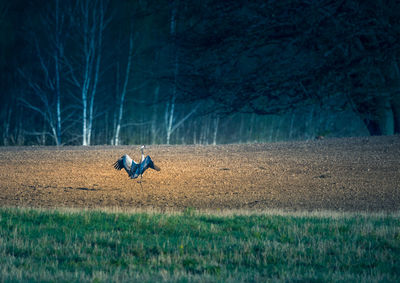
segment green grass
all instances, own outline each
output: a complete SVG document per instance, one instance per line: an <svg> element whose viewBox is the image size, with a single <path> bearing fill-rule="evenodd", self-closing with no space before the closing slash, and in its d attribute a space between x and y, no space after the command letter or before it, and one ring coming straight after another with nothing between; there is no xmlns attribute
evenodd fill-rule
<svg viewBox="0 0 400 283"><path fill-rule="evenodd" d="M267 213L201 213L189 209L182 213L132 212L121 212L62 210L0 208L0 281L83 282L137 281L212 282L277 282L400 282L400 214L290 213L271 212Z"/></svg>

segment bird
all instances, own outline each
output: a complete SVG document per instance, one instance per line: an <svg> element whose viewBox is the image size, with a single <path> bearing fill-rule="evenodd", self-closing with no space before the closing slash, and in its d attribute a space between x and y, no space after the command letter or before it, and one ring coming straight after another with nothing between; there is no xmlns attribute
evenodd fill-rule
<svg viewBox="0 0 400 283"><path fill-rule="evenodd" d="M129 155L125 154L114 163L113 166L116 170L121 170L123 167L131 179L135 179L141 176L141 180L144 172L149 168L159 171L162 170L157 166L156 166L148 154L145 158L144 155L144 151L145 147L143 144L140 149L141 151L141 159L140 163L136 163Z"/></svg>

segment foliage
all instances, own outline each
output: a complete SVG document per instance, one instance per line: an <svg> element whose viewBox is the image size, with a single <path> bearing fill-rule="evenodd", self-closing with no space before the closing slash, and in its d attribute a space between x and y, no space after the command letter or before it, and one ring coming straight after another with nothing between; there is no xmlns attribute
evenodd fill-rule
<svg viewBox="0 0 400 283"><path fill-rule="evenodd" d="M400 224L399 214L381 214L273 213L223 213L217 214L201 213L189 208L183 213L136 212L132 213L96 211L66 211L8 208L1 208L0 213L0 281L108 282L113 281L129 282L136 281L206 281L210 282L267 281L296 281L335 282L342 281L394 282L399 280Z"/></svg>
<svg viewBox="0 0 400 283"><path fill-rule="evenodd" d="M184 91L183 99L208 99L214 101L220 111L230 113L242 112L262 114L275 114L298 108L306 104L322 103L324 97L336 96L336 107L341 108L351 107L363 119L371 134L392 134L394 130L392 123L384 119L395 120L394 124L398 123L398 97L400 74L398 64L398 57L400 53L400 24L398 20L399 3L394 1L295 1L253 1L249 3L242 1L203 1L194 7L192 13L188 16L194 24L182 32L179 39L184 69L180 82ZM394 108L394 113L383 114L385 108Z"/></svg>
<svg viewBox="0 0 400 283"><path fill-rule="evenodd" d="M68 1L18 0L0 2L0 82L3 91L0 98L0 108L2 144L88 144L165 143L201 143L238 142L225 137L232 134L241 141L253 141L240 132L232 133L232 129L245 128L237 117L244 113L269 117L252 120L258 122L255 128L262 128L275 114L286 120L293 112L297 121L306 121L308 114L317 108L336 125L328 127L329 121L314 120L308 132L298 138L314 137L318 131L326 131L341 137L333 128L344 128L357 116L361 122L356 130L348 130L354 135L364 132L373 135L388 135L400 133L400 69L399 65L400 41L399 2L394 0L304 1L291 0L277 1L209 1L153 1L72 0ZM293 137L293 131L302 133L304 124L293 123L288 127L279 123L280 136ZM335 121L342 114L350 117L344 123Z"/></svg>

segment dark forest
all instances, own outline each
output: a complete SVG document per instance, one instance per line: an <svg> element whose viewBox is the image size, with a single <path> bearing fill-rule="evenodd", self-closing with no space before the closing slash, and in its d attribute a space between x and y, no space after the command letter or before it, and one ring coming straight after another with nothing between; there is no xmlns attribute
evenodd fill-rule
<svg viewBox="0 0 400 283"><path fill-rule="evenodd" d="M12 1L0 0L0 125L1 145L91 145L150 144L210 144L267 142L350 136L400 134L400 1L373 0L322 1L268 0L245 1L141 0L132 1L86 0L50 0Z"/></svg>

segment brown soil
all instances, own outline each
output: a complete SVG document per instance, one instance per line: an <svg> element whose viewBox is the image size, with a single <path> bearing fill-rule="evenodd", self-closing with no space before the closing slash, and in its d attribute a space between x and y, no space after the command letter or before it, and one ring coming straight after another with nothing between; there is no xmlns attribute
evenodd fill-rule
<svg viewBox="0 0 400 283"><path fill-rule="evenodd" d="M142 186L135 180L130 180L125 171L115 171L111 164L126 153L137 160L140 154L137 146L112 147L14 147L0 148L0 206L52 207L118 207L129 208L152 207L162 209L180 209L186 207L206 209L264 209L273 208L314 210L318 209L356 211L392 211L400 209L400 136L386 137L328 139L305 142L288 142L268 144L208 146L150 146L146 152L162 170L158 172L150 169L144 173Z"/></svg>

